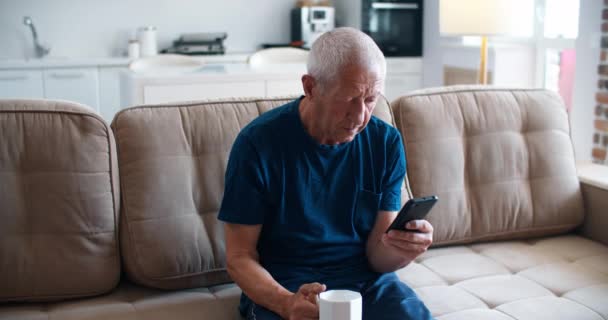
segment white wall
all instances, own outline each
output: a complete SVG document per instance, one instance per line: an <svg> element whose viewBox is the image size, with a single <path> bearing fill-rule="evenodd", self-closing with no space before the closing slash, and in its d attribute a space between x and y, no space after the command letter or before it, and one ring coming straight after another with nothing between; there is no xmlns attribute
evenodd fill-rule
<svg viewBox="0 0 608 320"><path fill-rule="evenodd" d="M591 157L593 130L594 109L596 104L595 99L595 94L598 90L597 85L598 76L597 69L599 63L600 47L602 6L603 0L580 0L579 32L578 38L576 41L576 52L575 85L573 95L573 107L570 118L573 142L577 160L582 161L590 161Z"/></svg>
<svg viewBox="0 0 608 320"><path fill-rule="evenodd" d="M127 40L133 30L142 25L155 25L158 29L158 39L159 49L169 46L181 33L194 32L214 32L223 31L229 33L225 44L229 52L252 52L262 43L284 43L290 41L290 11L296 0L107 0L0 0L0 58L22 58L33 55L33 47L31 35L28 28L22 22L23 16L28 15L33 19L42 41L51 45L53 56L85 57L102 57L119 55L126 47Z"/></svg>

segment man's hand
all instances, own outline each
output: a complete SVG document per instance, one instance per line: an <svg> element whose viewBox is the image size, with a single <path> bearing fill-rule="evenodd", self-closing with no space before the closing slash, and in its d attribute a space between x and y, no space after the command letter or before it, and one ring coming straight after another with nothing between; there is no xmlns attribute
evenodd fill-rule
<svg viewBox="0 0 608 320"><path fill-rule="evenodd" d="M280 315L284 318L290 320L298 320L319 319L319 309L316 300L318 294L326 290L326 286L319 283L311 283L309 284L305 284L300 287L298 291L289 298L286 305L284 314Z"/></svg>
<svg viewBox="0 0 608 320"><path fill-rule="evenodd" d="M405 227L409 230L418 230L419 232L402 231L398 230L392 230L382 236L381 240L384 245L391 248L399 253L403 257L411 261L426 251L432 242L433 236L433 227L427 220L415 220L407 223Z"/></svg>

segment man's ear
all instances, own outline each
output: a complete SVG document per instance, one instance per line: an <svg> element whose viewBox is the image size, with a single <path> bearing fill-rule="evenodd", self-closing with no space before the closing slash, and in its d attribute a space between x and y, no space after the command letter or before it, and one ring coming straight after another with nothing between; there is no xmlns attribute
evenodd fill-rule
<svg viewBox="0 0 608 320"><path fill-rule="evenodd" d="M314 97L313 90L316 84L315 79L310 75L306 74L301 77L304 92L305 94L308 98L312 98Z"/></svg>

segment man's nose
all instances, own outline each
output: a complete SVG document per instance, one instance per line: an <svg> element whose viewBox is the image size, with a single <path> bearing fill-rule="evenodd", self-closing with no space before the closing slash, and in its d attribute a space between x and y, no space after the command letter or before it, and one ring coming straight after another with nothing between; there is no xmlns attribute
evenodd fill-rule
<svg viewBox="0 0 608 320"><path fill-rule="evenodd" d="M353 109L351 109L350 120L355 124L359 125L363 123L365 118L365 114L366 106L364 102L365 101L359 101Z"/></svg>

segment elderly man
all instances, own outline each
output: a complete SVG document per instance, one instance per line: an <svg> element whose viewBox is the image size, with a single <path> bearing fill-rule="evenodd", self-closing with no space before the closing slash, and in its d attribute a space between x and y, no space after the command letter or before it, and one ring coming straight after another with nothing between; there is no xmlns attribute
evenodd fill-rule
<svg viewBox="0 0 608 320"><path fill-rule="evenodd" d="M315 300L317 294L328 289L350 289L363 294L363 319L430 319L430 313L414 292L397 278L393 271L405 266L426 250L432 241L432 226L425 219L412 222L405 227L419 232L397 231L385 233L400 207L400 189L405 173L405 160L402 142L397 130L371 115L384 84L386 63L383 55L371 38L356 29L338 28L321 36L313 45L308 60L308 73L301 78L305 96L259 116L241 131L232 148L226 174L225 193L218 218L225 222L226 254L229 275L243 290L240 313L248 319L316 319L320 316Z"/></svg>

